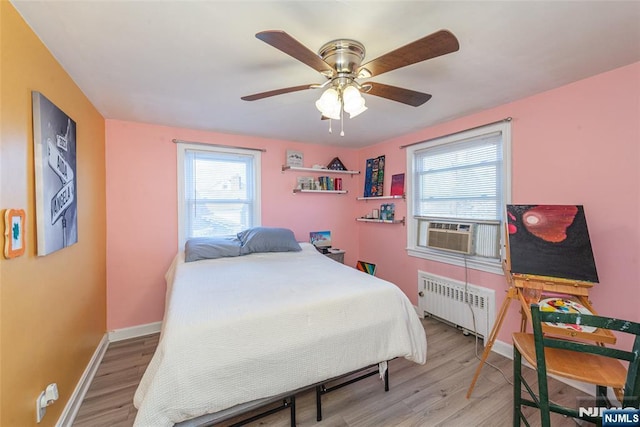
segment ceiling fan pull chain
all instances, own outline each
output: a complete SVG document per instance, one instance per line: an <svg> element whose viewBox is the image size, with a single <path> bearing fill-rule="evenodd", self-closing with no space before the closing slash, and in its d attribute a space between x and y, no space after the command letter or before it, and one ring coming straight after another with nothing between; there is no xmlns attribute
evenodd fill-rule
<svg viewBox="0 0 640 427"><path fill-rule="evenodd" d="M342 95L340 100L341 102L341 108L340 112L341 116L341 129L340 136L343 137L344 135L344 129L343 131L344 123L344 106L342 97Z"/></svg>

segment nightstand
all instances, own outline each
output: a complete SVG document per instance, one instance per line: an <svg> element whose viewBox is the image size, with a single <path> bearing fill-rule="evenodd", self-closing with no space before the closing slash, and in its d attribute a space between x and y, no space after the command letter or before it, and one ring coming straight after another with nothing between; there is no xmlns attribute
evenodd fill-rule
<svg viewBox="0 0 640 427"><path fill-rule="evenodd" d="M334 260L343 264L344 264L344 257L345 251L343 250L331 250L327 253L323 255L325 255L330 258Z"/></svg>

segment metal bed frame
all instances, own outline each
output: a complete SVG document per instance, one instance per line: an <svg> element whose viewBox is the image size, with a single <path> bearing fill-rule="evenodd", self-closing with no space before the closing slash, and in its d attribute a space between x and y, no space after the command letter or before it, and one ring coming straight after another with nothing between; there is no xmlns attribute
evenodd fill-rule
<svg viewBox="0 0 640 427"><path fill-rule="evenodd" d="M322 404L321 399L323 395L339 389L343 387L351 384L374 375L378 374L378 370L372 370L370 371L330 387L326 387L326 384L334 380L347 377L356 373L365 371L378 366L378 364L368 366L328 381L315 386L316 398L316 411L317 415L316 420L321 422L322 418ZM387 365L383 376L384 384L384 391L389 392L389 370Z"/></svg>
<svg viewBox="0 0 640 427"><path fill-rule="evenodd" d="M264 408L281 400L278 406L267 409L257 414L230 425L230 427L240 427L262 418L287 409L290 409L290 427L296 427L295 395L315 387L317 421L322 421L322 404L321 400L323 395L359 381L379 373L379 364L374 364L356 370L343 375L332 378L319 383L301 388L293 391L243 404L212 414L203 415L194 419L181 422L174 426L179 427L210 427L256 409ZM385 393L389 391L389 371L388 364L383 376ZM346 378L358 373L362 374L331 386L327 388L327 384Z"/></svg>

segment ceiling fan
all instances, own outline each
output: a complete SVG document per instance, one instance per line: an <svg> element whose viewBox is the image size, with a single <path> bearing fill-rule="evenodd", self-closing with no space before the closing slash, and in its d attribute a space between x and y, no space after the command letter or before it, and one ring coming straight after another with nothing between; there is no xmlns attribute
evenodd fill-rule
<svg viewBox="0 0 640 427"><path fill-rule="evenodd" d="M268 91L242 97L241 100L252 101L274 96L309 89L327 89L316 103L316 107L323 113L322 118L330 118L340 120L346 110L352 118L366 110L362 96L362 92L417 107L428 101L432 95L399 87L368 81L359 84L358 79L367 79L406 66L457 51L459 47L458 39L448 30L441 30L385 54L362 65L366 50L362 43L349 39L339 39L331 41L322 46L316 54L284 31L270 30L257 33L257 38L316 70L328 80L321 84L307 84Z"/></svg>

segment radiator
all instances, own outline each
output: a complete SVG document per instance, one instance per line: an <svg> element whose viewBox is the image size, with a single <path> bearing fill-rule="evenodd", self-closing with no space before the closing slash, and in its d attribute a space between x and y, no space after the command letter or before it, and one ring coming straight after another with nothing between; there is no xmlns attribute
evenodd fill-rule
<svg viewBox="0 0 640 427"><path fill-rule="evenodd" d="M470 333L485 338L490 334L495 318L495 291L487 288L469 284L439 276L423 271L418 272L419 307L420 311L461 328L464 333Z"/></svg>

